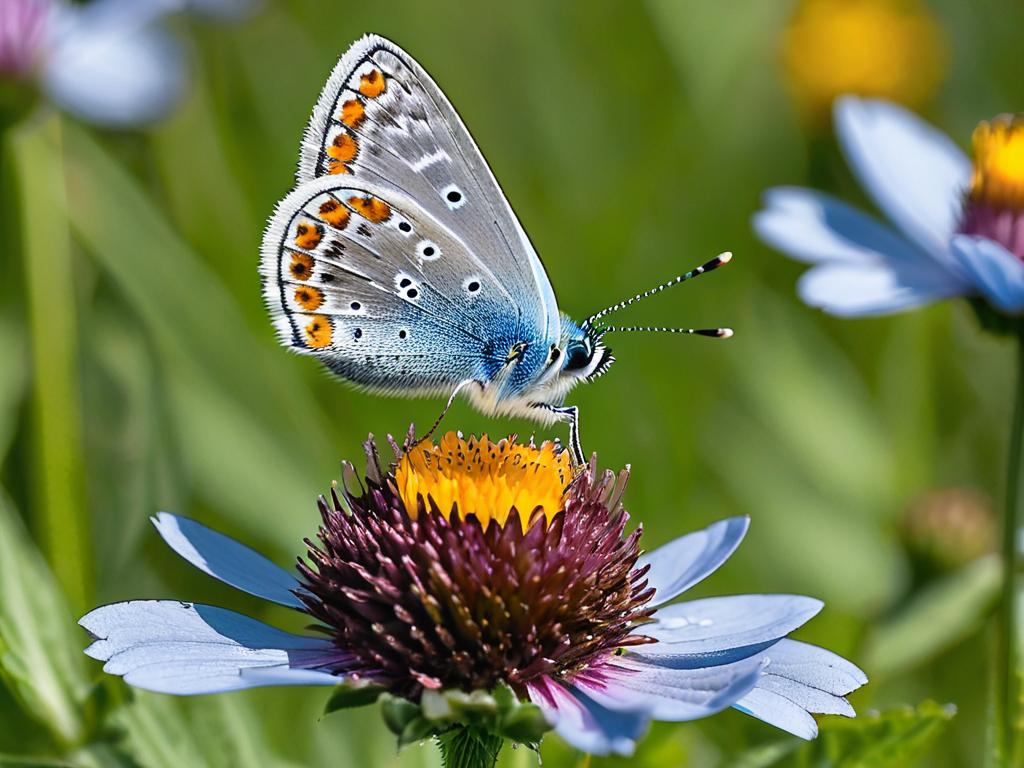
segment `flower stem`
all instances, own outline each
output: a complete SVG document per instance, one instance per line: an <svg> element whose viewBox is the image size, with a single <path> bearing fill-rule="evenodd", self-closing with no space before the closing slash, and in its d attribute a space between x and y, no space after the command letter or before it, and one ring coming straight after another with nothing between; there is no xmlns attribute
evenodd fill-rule
<svg viewBox="0 0 1024 768"><path fill-rule="evenodd" d="M1018 533L1021 523L1021 482L1024 471L1024 382L1024 334L1018 338L1015 402L1010 437L1002 545L1003 581L998 622L998 654L996 668L996 710L1001 716L998 729L1000 736L1001 765L1014 766L1019 715L1019 648L1016 585L1018 557Z"/></svg>
<svg viewBox="0 0 1024 768"><path fill-rule="evenodd" d="M53 117L42 125L27 127L11 137L21 204L21 228L33 371L32 413L34 442L33 473L33 504L43 548L73 610L83 612L92 602L91 534L85 499L85 477L78 370L73 258L67 220L59 121Z"/></svg>
<svg viewBox="0 0 1024 768"><path fill-rule="evenodd" d="M446 768L494 768L504 740L500 737L481 729L465 726L459 726L442 734L437 737L442 756L442 765Z"/></svg>

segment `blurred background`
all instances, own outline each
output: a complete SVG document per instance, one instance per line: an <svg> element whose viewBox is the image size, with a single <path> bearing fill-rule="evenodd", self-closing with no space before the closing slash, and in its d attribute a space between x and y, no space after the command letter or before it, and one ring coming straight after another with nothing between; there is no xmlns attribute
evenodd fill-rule
<svg viewBox="0 0 1024 768"><path fill-rule="evenodd" d="M611 340L619 361L605 377L571 395L581 409L584 445L607 467L633 466L626 507L644 524L647 548L729 515L749 514L752 529L737 555L694 593L795 592L821 597L828 607L796 637L834 649L864 667L872 682L852 697L859 719L825 718L819 742L809 745L735 711L696 723L655 726L633 760L585 759L552 736L542 745L543 766L978 765L985 736L988 622L998 588L993 501L1001 499L1012 359L1009 344L982 333L967 303L948 303L890 319L839 321L802 306L793 292L801 267L756 242L748 225L766 186L805 183L868 206L833 142L827 104L841 91L882 95L915 107L966 147L976 122L1024 105L1019 40L1024 8L1017 0L746 0L477 4L392 0L384 6L297 0L179 2L137 19L117 0L62 9L83 16L53 33L28 0L0 0L0 104L3 148L0 182L0 761L4 765L141 766L438 765L435 747L397 750L374 707L323 716L323 689L270 689L186 700L132 692L81 653L88 639L73 622L96 604L133 598L180 598L223 605L295 630L296 617L215 583L176 557L155 536L147 517L161 508L185 514L238 537L287 566L318 525L314 502L365 438L432 422L442 402L381 399L331 381L315 361L279 349L261 303L257 264L262 227L276 200L291 188L302 128L334 60L359 36L371 30L395 39L432 73L469 125L546 264L563 310L578 318L730 249L736 256L729 268L631 309L624 321L736 328L732 341L621 334ZM535 432L531 423L485 419L460 401L444 426L497 435ZM537 765L530 751L505 749L501 765ZM74 46L95 48L80 66Z"/></svg>

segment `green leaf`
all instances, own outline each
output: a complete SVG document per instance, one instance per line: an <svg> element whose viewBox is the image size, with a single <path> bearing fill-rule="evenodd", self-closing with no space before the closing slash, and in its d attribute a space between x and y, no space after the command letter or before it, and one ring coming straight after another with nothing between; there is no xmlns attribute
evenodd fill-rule
<svg viewBox="0 0 1024 768"><path fill-rule="evenodd" d="M335 689L325 706L324 713L328 714L340 710L364 706L376 702L384 692L382 688L370 685L341 685Z"/></svg>
<svg viewBox="0 0 1024 768"><path fill-rule="evenodd" d="M51 572L29 537L5 493L0 489L0 673L27 713L50 730L63 745L74 745L84 734L85 726L80 706L90 689L85 670L85 658L82 651L86 643L86 636L79 631Z"/></svg>
<svg viewBox="0 0 1024 768"><path fill-rule="evenodd" d="M395 734L400 736L411 722L420 717L420 707L405 699L388 694L384 694L381 698L381 713L387 727Z"/></svg>
<svg viewBox="0 0 1024 768"><path fill-rule="evenodd" d="M995 554L978 559L915 594L910 603L890 619L876 626L869 639L863 657L865 665L873 674L886 675L905 671L924 662L964 639L979 628L999 593L1001 565Z"/></svg>
<svg viewBox="0 0 1024 768"><path fill-rule="evenodd" d="M806 747L806 764L821 768L902 768L924 753L947 726L956 714L956 708L952 704L940 705L932 701L926 701L916 707L907 706L880 713L868 713L852 719L840 718L826 718L822 722L818 741Z"/></svg>

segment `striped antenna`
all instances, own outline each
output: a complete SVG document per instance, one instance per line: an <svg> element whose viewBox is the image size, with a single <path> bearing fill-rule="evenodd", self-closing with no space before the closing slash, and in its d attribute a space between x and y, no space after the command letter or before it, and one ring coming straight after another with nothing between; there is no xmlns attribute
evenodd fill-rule
<svg viewBox="0 0 1024 768"><path fill-rule="evenodd" d="M704 336L725 339L733 336L733 330L729 328L711 328L701 329L666 327L638 326L608 326L600 328L600 336L614 332L646 332L673 333Z"/></svg>
<svg viewBox="0 0 1024 768"><path fill-rule="evenodd" d="M583 324L585 328L591 326L596 320L627 307L636 302L649 297L681 283L713 270L729 262L732 257L732 252L724 252L704 264L671 280L652 289L640 293L629 299L615 304L600 311L586 319ZM686 329L645 329L651 330L698 333L702 335L713 335L701 331ZM629 330L621 327L614 330Z"/></svg>

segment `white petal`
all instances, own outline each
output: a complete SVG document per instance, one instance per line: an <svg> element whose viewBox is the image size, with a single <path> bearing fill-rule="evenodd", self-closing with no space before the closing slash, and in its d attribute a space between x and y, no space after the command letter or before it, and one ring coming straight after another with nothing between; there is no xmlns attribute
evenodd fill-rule
<svg viewBox="0 0 1024 768"><path fill-rule="evenodd" d="M54 30L41 76L44 88L54 103L81 118L104 126L123 127L147 123L164 116L177 102L183 93L186 79L184 56L180 46L159 23L163 15L180 7L176 0L101 0L84 6L65 6L60 8L53 26Z"/></svg>
<svg viewBox="0 0 1024 768"><path fill-rule="evenodd" d="M652 664L679 669L691 669L729 663L751 656L773 645L816 615L824 605L820 600L798 595L739 595L724 597L714 597L672 605L658 610L654 615L655 623L638 628L637 632L657 639L658 643L639 646L627 653L627 657L640 657Z"/></svg>
<svg viewBox="0 0 1024 768"><path fill-rule="evenodd" d="M129 684L156 692L185 695L235 690L264 685L309 684L308 668L337 661L340 655L329 639L294 635L225 609L176 601L132 601L99 607L78 621L96 640L85 650L87 655L106 662L104 671L122 676ZM249 668L263 668L265 676L244 677L242 671ZM292 678L291 668L300 674ZM345 678L338 676L335 681L339 683Z"/></svg>
<svg viewBox="0 0 1024 768"><path fill-rule="evenodd" d="M647 576L648 586L657 590L648 605L655 606L669 601L703 579L723 564L732 554L743 538L749 526L749 518L744 516L731 518L717 522L702 530L678 538L639 558L638 567L651 566Z"/></svg>
<svg viewBox="0 0 1024 768"><path fill-rule="evenodd" d="M954 255L973 280L978 290L994 306L1006 312L1015 314L1024 311L1024 264L1001 245L984 237L965 235L958 235L953 238L952 249Z"/></svg>
<svg viewBox="0 0 1024 768"><path fill-rule="evenodd" d="M258 597L290 607L303 609L304 605L293 592L302 587L294 576L250 548L191 519L162 512L152 519L155 527L168 545L197 568L236 588Z"/></svg>
<svg viewBox="0 0 1024 768"><path fill-rule="evenodd" d="M961 211L962 194L968 185L971 173L971 162L948 137L903 107L884 101L847 96L836 101L834 114L837 133L851 168L882 210L912 239L923 248L939 257L947 258L949 239L955 231Z"/></svg>
<svg viewBox="0 0 1024 768"><path fill-rule="evenodd" d="M841 261L868 264L896 261L919 262L935 266L934 258L874 218L826 194L798 187L781 187L768 190L764 196L764 208L755 215L753 225L759 237L773 247L800 261L814 263Z"/></svg>
<svg viewBox="0 0 1024 768"><path fill-rule="evenodd" d="M857 264L842 262L822 264L811 269L802 276L798 285L798 293L804 302L834 315L846 317L884 315L924 305L939 300L968 292L960 280L953 278L937 264L931 265L896 263Z"/></svg>

